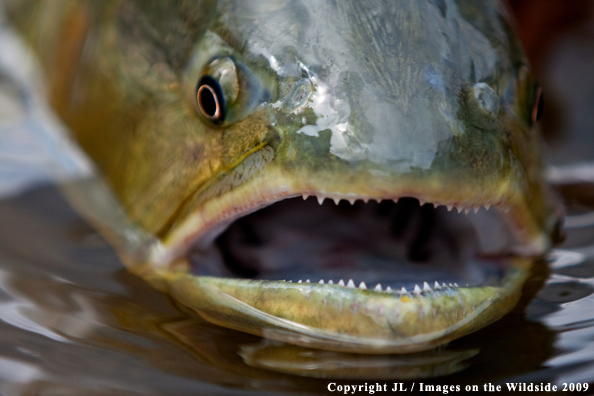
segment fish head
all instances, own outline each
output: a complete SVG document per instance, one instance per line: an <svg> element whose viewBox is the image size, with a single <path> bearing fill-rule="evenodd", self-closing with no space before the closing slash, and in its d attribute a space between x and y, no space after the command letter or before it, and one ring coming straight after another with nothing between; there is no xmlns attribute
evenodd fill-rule
<svg viewBox="0 0 594 396"><path fill-rule="evenodd" d="M372 4L361 2L231 2L219 1L212 25L196 45L182 73L185 97L197 117L195 129L219 144L208 160L220 162L219 170L191 193L151 256L149 271L182 260L181 278L167 276L164 288L214 323L294 343L334 350L377 353L406 352L429 348L489 323L513 307L529 266L525 258L503 259L480 270L463 263L476 262L472 257L531 256L542 254L550 245L550 233L556 221L554 203L543 181L537 115L541 93L520 47L498 2L416 2ZM428 270L415 281L397 267L384 269L383 243L359 237L369 231L360 219L353 225L334 225L326 210L389 212L400 243L409 245L394 256L439 267L435 272ZM477 272L466 289L438 278L449 265L455 271ZM436 228L425 247L403 230L415 222L406 216L418 216L417 227ZM438 252L445 248L448 233L456 234L454 258ZM376 252L373 260L360 252L368 248ZM370 282L378 283L374 291L366 290ZM383 278L390 287L386 290L379 284ZM364 246L350 250L348 243ZM340 279L358 277L357 283Z"/></svg>
<svg viewBox="0 0 594 396"><path fill-rule="evenodd" d="M485 326L508 312L516 303L534 258L550 248L551 234L559 220L557 206L544 181L537 119L540 111L540 91L501 2L454 0L379 2L343 1L208 1L152 4L132 0L108 5L79 6L86 34L81 42L62 40L62 60L77 52L76 70L52 81L53 104L103 174L129 221L151 237L141 259L122 253L129 268L214 323L290 343L331 350L368 353L399 353L430 349ZM101 17L91 18L93 7L102 7Z"/></svg>

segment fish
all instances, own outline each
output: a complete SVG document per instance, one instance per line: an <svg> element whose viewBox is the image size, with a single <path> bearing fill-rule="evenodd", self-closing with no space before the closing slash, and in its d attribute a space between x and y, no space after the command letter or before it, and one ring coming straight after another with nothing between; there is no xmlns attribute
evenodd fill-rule
<svg viewBox="0 0 594 396"><path fill-rule="evenodd" d="M5 13L33 50L43 73L39 87L75 142L92 162L93 176L62 187L74 204L113 244L128 269L212 323L286 343L329 351L374 354L410 353L438 347L498 320L515 306L534 263L552 246L561 228L562 209L543 177L543 158L538 120L542 111L542 94L503 2L492 0L338 1L328 0L215 0L146 2L141 0L8 2Z"/></svg>

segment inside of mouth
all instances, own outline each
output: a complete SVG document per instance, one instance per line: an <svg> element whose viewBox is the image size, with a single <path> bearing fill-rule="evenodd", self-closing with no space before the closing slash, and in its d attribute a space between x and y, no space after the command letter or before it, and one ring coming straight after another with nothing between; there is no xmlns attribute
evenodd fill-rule
<svg viewBox="0 0 594 396"><path fill-rule="evenodd" d="M424 283L469 286L498 286L510 267L506 256L513 244L509 227L501 213L494 208L481 207L478 212L460 213L445 206L421 205L415 198L400 198L397 203L391 200L348 203L345 199L336 204L328 198L321 206L313 196L306 200L295 198L280 201L235 221L208 248L194 248L189 255L193 274L201 276L305 282L347 284L351 278L356 286L364 283L367 288L374 289L378 283L384 291L388 286L393 290L413 290L417 284L422 288Z"/></svg>

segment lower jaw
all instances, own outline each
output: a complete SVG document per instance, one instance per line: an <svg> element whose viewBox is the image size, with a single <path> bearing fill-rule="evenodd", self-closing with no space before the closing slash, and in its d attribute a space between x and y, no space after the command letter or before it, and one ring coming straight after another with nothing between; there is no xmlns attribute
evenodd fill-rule
<svg viewBox="0 0 594 396"><path fill-rule="evenodd" d="M201 317L215 324L272 339L303 346L334 351L373 354L407 353L428 350L475 331L497 320L513 308L521 295L522 285L528 276L532 261L528 258L513 258L508 272L497 286L443 287L403 293L351 288L335 284L300 283L224 278L192 275L184 271L160 270L148 265L136 267L135 272L179 301L196 311ZM188 267L181 262L179 268Z"/></svg>

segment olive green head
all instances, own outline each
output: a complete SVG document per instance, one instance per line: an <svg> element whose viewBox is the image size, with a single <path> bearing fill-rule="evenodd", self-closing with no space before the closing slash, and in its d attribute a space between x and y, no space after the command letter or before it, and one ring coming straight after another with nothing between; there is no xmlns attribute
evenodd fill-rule
<svg viewBox="0 0 594 396"><path fill-rule="evenodd" d="M558 220L557 208L544 182L537 122L542 102L539 89L501 3L488 0L412 0L371 2L356 0L239 0L159 1L124 0L111 2L39 3L36 10L43 33L33 37L46 70L52 103L116 194L130 223L155 238L142 263L127 263L135 271L217 323L274 338L331 349L374 353L411 351L429 348L484 326L512 308L528 270L524 260L512 260L459 276L464 280L479 272L484 280L467 289L419 278L413 292L378 289L362 291L338 284L287 286L273 280L290 279L302 264L318 262L315 253L290 266L285 260L311 248L301 238L270 264L262 264L288 241L270 242L271 248L246 265L245 234L238 247L227 248L241 219L250 218L248 228L257 228L271 217L294 222L316 212L307 200L299 209L305 216L286 214L299 205L276 203L294 197L330 199L364 213L363 201L402 201L392 207L403 228L377 255L463 268L475 257L543 254L550 245L550 235ZM401 253L422 241L433 254L453 244L456 258ZM311 236L327 226L320 211L308 232ZM372 264L370 278L381 277L383 265ZM357 245L372 246L381 237L370 242L348 242L338 250ZM374 220L360 220L360 237ZM240 264L231 266L230 252L239 257ZM334 273L330 266L311 278ZM264 279L261 283L228 279L239 278ZM442 269L424 273L439 278ZM363 252L342 256L340 263ZM296 235L284 229L274 235ZM321 250L317 239L310 250ZM300 341L290 337L302 330ZM382 212L383 204L368 210ZM477 247L465 250L469 240ZM33 19L30 12L21 22Z"/></svg>

